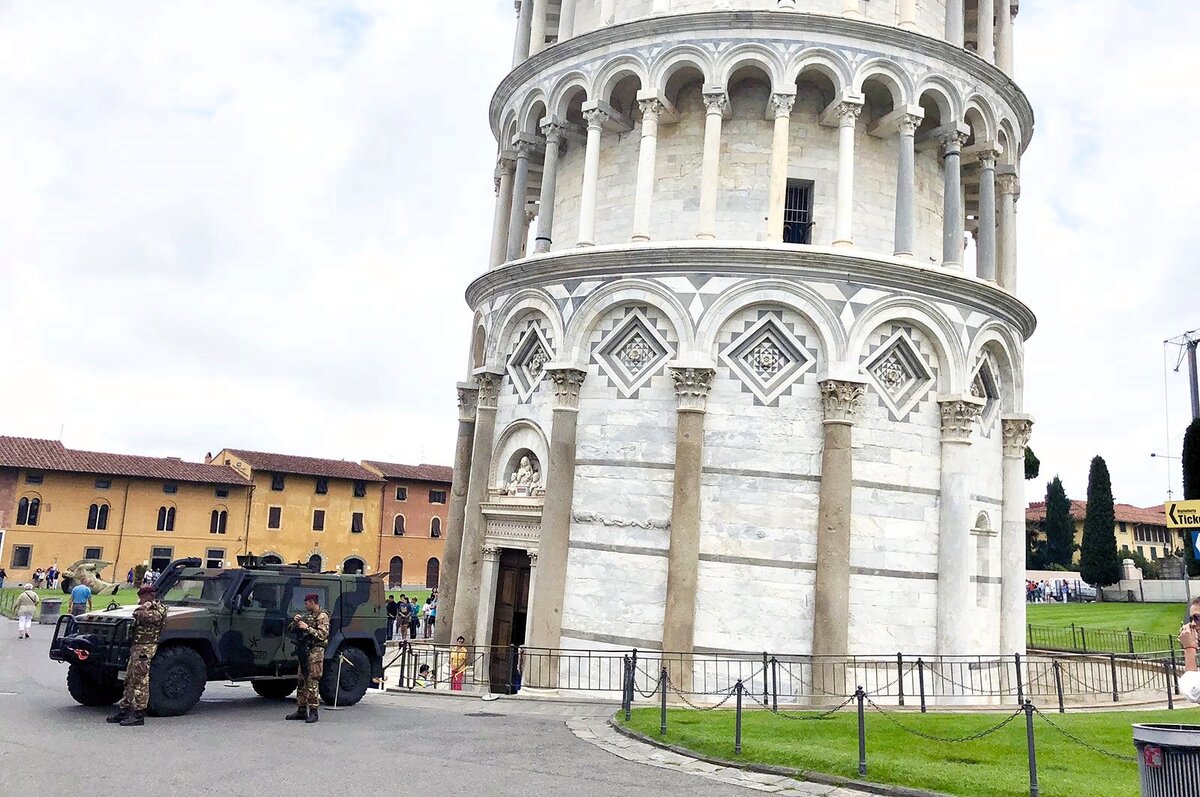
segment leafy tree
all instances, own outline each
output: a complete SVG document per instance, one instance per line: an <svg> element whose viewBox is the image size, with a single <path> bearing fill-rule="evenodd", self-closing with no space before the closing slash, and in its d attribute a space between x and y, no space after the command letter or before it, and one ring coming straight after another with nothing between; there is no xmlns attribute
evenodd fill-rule
<svg viewBox="0 0 1200 797"><path fill-rule="evenodd" d="M1200 499L1200 419L1194 419L1188 427L1184 437L1182 457L1184 500ZM1189 574L1193 576L1200 575L1200 562L1197 561L1191 539L1191 532L1187 531L1184 535L1185 560L1187 564Z"/></svg>
<svg viewBox="0 0 1200 797"><path fill-rule="evenodd" d="M1089 584L1100 587L1117 583L1121 576L1121 566L1115 538L1115 510L1109 471L1102 457L1096 455L1091 462L1087 492L1087 505L1081 551L1080 570L1083 580Z"/></svg>
<svg viewBox="0 0 1200 797"><path fill-rule="evenodd" d="M1033 525L1028 525L1026 530L1027 538L1026 568L1030 570L1046 570L1048 563L1048 549L1046 541L1042 537L1038 528Z"/></svg>
<svg viewBox="0 0 1200 797"><path fill-rule="evenodd" d="M1044 525L1047 547L1047 564L1056 563L1070 569L1076 547L1074 536L1075 532L1074 524L1070 516L1070 504L1059 476L1055 476L1047 485L1046 502L1046 515Z"/></svg>
<svg viewBox="0 0 1200 797"><path fill-rule="evenodd" d="M1040 470L1040 461L1031 448L1027 446L1024 450L1025 481L1035 479L1039 476Z"/></svg>

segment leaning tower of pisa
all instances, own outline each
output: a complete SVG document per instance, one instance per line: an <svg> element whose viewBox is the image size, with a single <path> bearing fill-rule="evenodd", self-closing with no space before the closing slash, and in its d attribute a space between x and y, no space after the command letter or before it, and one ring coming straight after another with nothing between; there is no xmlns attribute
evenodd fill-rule
<svg viewBox="0 0 1200 797"><path fill-rule="evenodd" d="M498 144L491 260L466 290L475 321L467 374L459 389L460 420L440 630L479 645L810 653L1010 653L1024 648L1024 450L1032 425L1023 408L1023 348L1036 319L1017 295L1016 211L1021 157L1034 128L1031 106L1012 78L1015 0L521 0L512 66L495 91L489 115Z"/></svg>

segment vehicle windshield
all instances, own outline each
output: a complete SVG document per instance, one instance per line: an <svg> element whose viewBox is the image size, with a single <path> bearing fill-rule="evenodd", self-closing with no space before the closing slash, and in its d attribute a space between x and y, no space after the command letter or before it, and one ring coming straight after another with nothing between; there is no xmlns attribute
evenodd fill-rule
<svg viewBox="0 0 1200 797"><path fill-rule="evenodd" d="M211 574L196 574L180 577L160 600L167 605L186 606L219 604L225 596L233 579L233 573L215 573Z"/></svg>

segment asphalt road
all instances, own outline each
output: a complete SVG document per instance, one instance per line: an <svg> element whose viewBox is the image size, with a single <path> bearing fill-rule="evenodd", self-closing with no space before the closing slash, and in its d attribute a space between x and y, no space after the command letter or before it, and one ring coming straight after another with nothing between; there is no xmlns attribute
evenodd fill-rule
<svg viewBox="0 0 1200 797"><path fill-rule="evenodd" d="M65 688L66 666L47 659L51 626L35 626L31 640L17 640L15 622L0 618L0 795L57 794L105 797L109 795L254 795L258 797L304 797L390 793L422 796L517 794L522 795L652 797L673 793L713 797L746 797L746 789L626 761L576 738L563 723L569 717L606 715L612 707L504 699L487 703L477 698L370 694L356 707L336 712L323 709L317 726L282 720L295 704L270 702L256 696L247 685L232 688L219 681L210 683L200 704L185 717L148 719L144 728L121 728L103 722L110 709L88 709L73 702Z"/></svg>

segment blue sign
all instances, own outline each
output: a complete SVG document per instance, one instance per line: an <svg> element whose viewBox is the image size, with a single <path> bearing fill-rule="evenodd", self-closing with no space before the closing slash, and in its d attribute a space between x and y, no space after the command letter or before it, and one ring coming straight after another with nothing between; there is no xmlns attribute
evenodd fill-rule
<svg viewBox="0 0 1200 797"><path fill-rule="evenodd" d="M1196 558L1200 561L1200 531L1191 531L1193 546L1193 550Z"/></svg>

